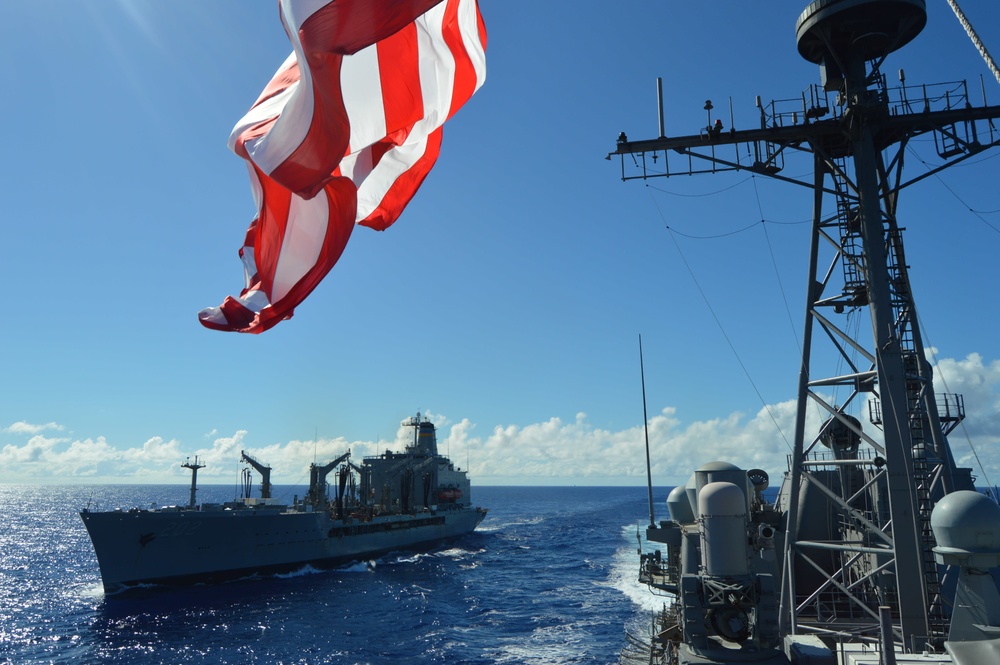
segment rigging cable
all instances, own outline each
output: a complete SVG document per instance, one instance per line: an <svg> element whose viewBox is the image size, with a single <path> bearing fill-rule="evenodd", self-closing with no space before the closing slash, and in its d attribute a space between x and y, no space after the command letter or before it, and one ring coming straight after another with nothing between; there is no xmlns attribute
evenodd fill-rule
<svg viewBox="0 0 1000 665"><path fill-rule="evenodd" d="M679 197L696 198L711 196L730 190L746 182L751 177L749 177L742 180L722 189L710 192L694 194L683 194L678 192L674 192L652 186L647 184L648 187L657 191Z"/></svg>
<svg viewBox="0 0 1000 665"><path fill-rule="evenodd" d="M999 234L1000 228L998 228L982 217L983 214L992 214L999 211L976 211L943 180L938 173L933 175L952 195L958 201L971 213L987 226ZM983 464L980 459L963 420L959 425L980 470L988 485L992 487ZM908 151L930 171L931 166L910 147ZM932 346L926 344L924 348L930 351L932 364L937 368L938 362ZM919 324L926 338L926 329L922 320L920 320L919 312L916 312ZM951 392L943 376L939 376L946 392Z"/></svg>
<svg viewBox="0 0 1000 665"><path fill-rule="evenodd" d="M1000 233L998 228L982 217L983 214L992 214L999 211L976 211L964 200L941 178L939 174L935 174L935 178L971 213L987 226L998 233ZM983 464L980 459L963 420L959 425L980 470L989 486L992 487ZM939 365L932 345L925 345L931 356L931 361L935 368ZM914 157L930 170L931 166L910 147L908 149ZM920 319L919 312L916 312L919 324L926 338L926 329L924 323ZM946 392L951 392L943 376L938 376Z"/></svg>
<svg viewBox="0 0 1000 665"><path fill-rule="evenodd" d="M753 176L753 183L761 225L766 243L768 248L778 287L785 309L791 332L800 356L802 355L802 348L796 331L788 301L787 295L783 288L782 282L770 237L767 231L767 226L764 219L760 196L756 181L756 176Z"/></svg>
<svg viewBox="0 0 1000 665"><path fill-rule="evenodd" d="M958 424L978 466L988 487L992 488L993 486L987 474L986 469L980 459L963 419ZM928 344L923 348L929 353L932 366L936 369L941 369L934 348L932 344ZM940 380L944 388L946 394L951 392L946 379L940 372L935 372L935 381ZM926 329L920 315L919 311L915 309L915 313L921 329L925 338L927 337Z"/></svg>
<svg viewBox="0 0 1000 665"><path fill-rule="evenodd" d="M801 358L803 354L801 343L796 331L792 315L787 296L783 288L782 282L770 237L767 230L767 225L764 218L760 196L756 181L756 176L754 176L754 189L757 200L758 210L761 217L761 224L772 262L778 287L784 304L794 342ZM821 418L823 414L823 410L819 405L814 402L813 405L814 410ZM834 386L834 400L837 404L837 388ZM796 222L799 223L811 223L812 219L805 222ZM841 365L843 361L841 358Z"/></svg>
<svg viewBox="0 0 1000 665"><path fill-rule="evenodd" d="M1000 233L998 228L982 217L983 214L992 214L1000 211L978 211L974 209L953 189L941 178L940 174L935 173L934 176L952 195L958 201L970 212L991 229ZM958 424L988 487L992 487L985 468L980 459L963 419ZM932 343L924 344L925 352L929 353L932 365L936 368L940 367ZM906 150L929 170L933 167L915 151L911 145ZM923 332L923 337L928 338L927 329L914 303L910 303L914 308L919 327ZM971 25L969 25L953 0L948 0L964 25L968 25L967 31L971 31ZM936 373L935 381L940 380L946 393L951 392L943 375ZM970 37L979 45L978 37L974 37L974 32L970 32ZM998 74L994 63L991 68L995 75ZM988 62L993 62L990 58Z"/></svg>
<svg viewBox="0 0 1000 665"><path fill-rule="evenodd" d="M802 346L795 327L787 296L783 288L782 282L770 237L767 230L767 225L764 218L760 196L756 181L756 176L754 176L754 189L757 200L758 210L761 216L761 224L771 258L777 284L782 298L789 324L790 330L800 358L800 371L802 367L801 360L803 356ZM817 403L813 402L813 409L818 415L822 416L823 410ZM835 387L834 398L836 401L836 389ZM811 223L812 220L806 220Z"/></svg>
<svg viewBox="0 0 1000 665"><path fill-rule="evenodd" d="M1000 233L1000 228L998 228L982 217L983 214L992 214L999 211L978 211L974 209L953 189L941 178L940 174L935 173L934 176L944 188L971 213L984 224L995 232ZM983 464L973 443L964 422L960 420L959 425L980 470L989 486L992 487ZM929 343L924 345L925 351L929 353L931 362L935 368L940 367L933 346ZM929 170L933 167L915 151L911 145L906 148L913 157ZM914 308L919 327L923 332L923 337L928 338L927 330L914 303L910 303ZM939 380L944 387L946 393L951 392L943 375L938 374L934 381Z"/></svg>
<svg viewBox="0 0 1000 665"><path fill-rule="evenodd" d="M964 13L958 5L956 0L947 0L949 5L952 9L960 23L986 63L987 66L1000 84L1000 70L973 27L966 17Z"/></svg>
<svg viewBox="0 0 1000 665"><path fill-rule="evenodd" d="M789 451L793 450L770 407L766 402L752 378L748 370L716 313L712 307L694 272L683 253L679 244L676 239L674 230L669 226L663 213L651 192L650 197L678 253L683 263L715 322L764 408Z"/></svg>
<svg viewBox="0 0 1000 665"><path fill-rule="evenodd" d="M953 197L957 200L971 213L984 224L994 231L1000 234L1000 229L981 216L985 214L993 214L1000 211L1000 210L986 211L978 211L974 209L945 182L941 177L939 173L935 173L934 176L939 182L943 186L951 193ZM912 156L922 164L930 171L932 166L925 160L911 147L906 147Z"/></svg>

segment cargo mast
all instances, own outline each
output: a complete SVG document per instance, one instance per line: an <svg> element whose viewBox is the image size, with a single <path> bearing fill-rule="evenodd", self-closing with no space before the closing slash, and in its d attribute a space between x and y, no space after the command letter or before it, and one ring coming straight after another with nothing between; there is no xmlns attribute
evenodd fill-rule
<svg viewBox="0 0 1000 665"><path fill-rule="evenodd" d="M271 467L261 463L244 451L241 451L241 459L254 468L257 472L261 474L261 499L267 499L271 498L271 486L270 479Z"/></svg>
<svg viewBox="0 0 1000 665"><path fill-rule="evenodd" d="M198 456L195 456L193 463L189 457L182 466L182 468L187 468L191 470L192 475L189 500L189 507L193 508L196 504L197 480L197 473L200 468L204 468L206 466L200 463Z"/></svg>

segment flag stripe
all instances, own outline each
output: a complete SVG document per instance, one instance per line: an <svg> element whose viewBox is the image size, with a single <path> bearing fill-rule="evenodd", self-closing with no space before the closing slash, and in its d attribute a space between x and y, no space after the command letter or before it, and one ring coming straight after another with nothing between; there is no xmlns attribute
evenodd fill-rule
<svg viewBox="0 0 1000 665"><path fill-rule="evenodd" d="M345 55L354 53L395 33L438 4L440 0L325 0L296 0L296 2L282 2L283 17L295 31L306 31L314 34L325 43L328 50Z"/></svg>
<svg viewBox="0 0 1000 665"><path fill-rule="evenodd" d="M451 30L446 33L450 48L456 59L455 95L453 104L448 116L450 118L464 102L468 100L485 81L485 55L486 39L485 26L476 6L470 3L449 2L449 11L453 11L455 19L461 27L459 30ZM460 39L460 43L451 44L456 36Z"/></svg>
<svg viewBox="0 0 1000 665"><path fill-rule="evenodd" d="M340 73L343 56L339 54L321 52L321 44L314 44L312 33L302 32L296 51L300 63L308 61L308 67L300 67L300 83L270 133L278 133L275 139L277 145L298 143L293 150L268 172L269 176L291 191L310 199L324 186L349 145L349 126L340 83ZM282 122L290 111L295 115L292 123ZM299 132L304 129L306 134L299 139ZM287 130L288 136L284 136L283 130Z"/></svg>
<svg viewBox="0 0 1000 665"><path fill-rule="evenodd" d="M419 63L421 52L417 25L423 17L391 37L377 44L378 60L386 65L379 69L378 77L385 122L384 132L379 138L392 134L410 126L423 117L426 109L425 94L419 76ZM373 142L367 140L366 145Z"/></svg>
<svg viewBox="0 0 1000 665"><path fill-rule="evenodd" d="M238 122L231 133L228 145L230 149L245 159L250 159L248 151L252 152L258 144L266 143L267 134L298 85L299 75L299 68L293 52L277 71L261 95L244 117Z"/></svg>
<svg viewBox="0 0 1000 665"><path fill-rule="evenodd" d="M383 163L395 165L394 171L398 174L389 187L379 191L362 187L358 191L358 212L359 218L370 206L371 210L358 223L377 230L384 230L392 224L413 196L435 163L439 154L443 132L442 128L438 128L420 144L408 144L409 150L394 150L388 160L384 156Z"/></svg>
<svg viewBox="0 0 1000 665"><path fill-rule="evenodd" d="M475 0L280 0L281 17L294 50L231 133L229 147L246 160L258 214L249 227L241 252L245 286L238 297L228 296L220 306L203 310L198 317L208 328L259 333L292 316L295 307L316 287L341 256L356 223L382 230L393 224L426 177L440 153L443 123L481 86L485 78L485 28Z"/></svg>
<svg viewBox="0 0 1000 665"><path fill-rule="evenodd" d="M440 146L440 132L428 149L428 135L443 123L449 113L469 99L485 76L484 47L479 40L483 34L476 3L449 0L416 21L421 53L434 52L437 58L420 58L420 88L424 96L424 106L434 111L425 114L410 131L404 144L393 147L378 155L378 144L359 162L373 165L359 172L356 165L351 177L358 186L358 223L381 231L392 224L415 193L438 157ZM465 94L455 95L453 82L461 75L465 84ZM476 58L477 49L466 49L466 40L480 44ZM418 169L408 177L397 182L399 177L418 165ZM463 7L471 8L471 12L461 11ZM457 52L445 47L450 43Z"/></svg>
<svg viewBox="0 0 1000 665"><path fill-rule="evenodd" d="M350 152L367 146L385 136L387 126L383 101L383 93L379 84L380 76L380 58L379 51L375 46L360 51L345 60L342 70L341 85L345 91L344 96L350 128Z"/></svg>
<svg viewBox="0 0 1000 665"><path fill-rule="evenodd" d="M319 259L327 230L327 224L330 217L329 202L327 196L316 196L308 200L292 195L288 212L288 223L285 229L275 270L271 291L272 299L276 301L284 298L295 285Z"/></svg>

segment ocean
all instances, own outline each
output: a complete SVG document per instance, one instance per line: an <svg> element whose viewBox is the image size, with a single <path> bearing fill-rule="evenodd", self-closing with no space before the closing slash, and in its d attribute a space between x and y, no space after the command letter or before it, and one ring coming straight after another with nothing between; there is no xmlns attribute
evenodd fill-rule
<svg viewBox="0 0 1000 665"><path fill-rule="evenodd" d="M253 664L423 664L608 664L617 662L626 628L645 635L651 613L663 603L639 582L636 531L648 522L647 493L644 487L473 487L473 503L491 511L476 532L444 548L420 554L400 552L328 572L306 568L290 575L255 578L223 584L149 590L141 596L105 596L91 544L78 514L80 509L186 504L187 486L42 486L0 485L0 664L49 663L127 663L131 665L194 663ZM225 501L235 497L234 487L208 486L199 489L199 501ZM659 520L666 517L664 488L654 492ZM303 488L277 486L274 496L304 495Z"/></svg>

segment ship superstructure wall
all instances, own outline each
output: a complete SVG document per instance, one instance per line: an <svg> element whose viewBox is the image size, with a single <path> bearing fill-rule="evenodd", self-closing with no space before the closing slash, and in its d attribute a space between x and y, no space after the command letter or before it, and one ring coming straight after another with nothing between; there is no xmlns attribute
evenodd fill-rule
<svg viewBox="0 0 1000 665"><path fill-rule="evenodd" d="M372 503L385 513L412 512L447 505L470 506L470 482L465 471L456 470L446 457L416 453L397 453L387 452L378 457L365 459L365 465L370 471L370 490Z"/></svg>

